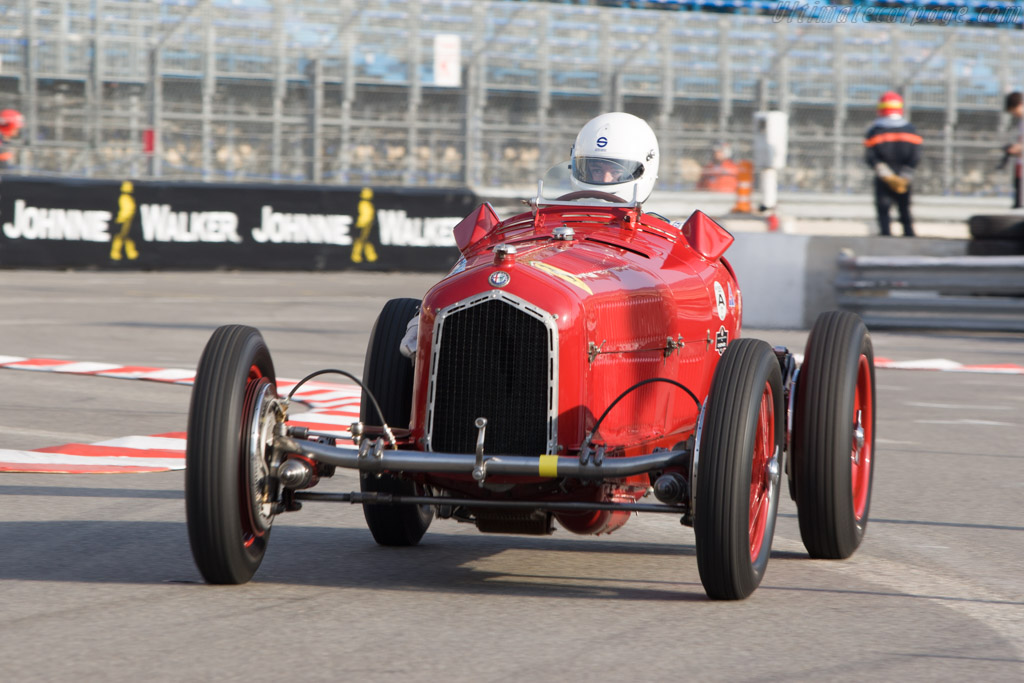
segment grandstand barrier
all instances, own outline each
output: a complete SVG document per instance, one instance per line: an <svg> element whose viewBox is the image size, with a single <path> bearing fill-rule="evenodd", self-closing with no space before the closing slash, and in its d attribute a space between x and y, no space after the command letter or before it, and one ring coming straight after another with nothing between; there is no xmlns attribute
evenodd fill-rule
<svg viewBox="0 0 1024 683"><path fill-rule="evenodd" d="M142 182L4 176L0 181L0 267L151 269L268 269L412 271L446 271L459 257L451 229L479 203L475 194L465 189L447 189Z"/></svg>

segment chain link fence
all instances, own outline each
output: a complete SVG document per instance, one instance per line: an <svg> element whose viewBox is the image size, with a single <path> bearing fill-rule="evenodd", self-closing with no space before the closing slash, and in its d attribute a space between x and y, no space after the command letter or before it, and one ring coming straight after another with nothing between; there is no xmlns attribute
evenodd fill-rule
<svg viewBox="0 0 1024 683"><path fill-rule="evenodd" d="M924 137L924 156L915 181L918 193L989 195L1009 193L1009 173L995 170L1009 125L1001 106L1005 92L1022 86L1024 42L1019 31L996 28L845 21L785 16L621 9L544 3L449 0L10 0L0 16L0 106L22 110L27 125L8 145L17 155L10 173L74 176L428 186L526 187L548 167L567 158L574 135L586 120L603 111L626 110L650 121L662 145L660 189L692 189L718 141L730 142L737 158L750 158L754 112L767 106L790 113L789 167L780 177L780 189L813 192L866 192L870 182L861 144L881 92L899 88L905 96L908 116ZM437 35L459 37L455 79L434 73Z"/></svg>

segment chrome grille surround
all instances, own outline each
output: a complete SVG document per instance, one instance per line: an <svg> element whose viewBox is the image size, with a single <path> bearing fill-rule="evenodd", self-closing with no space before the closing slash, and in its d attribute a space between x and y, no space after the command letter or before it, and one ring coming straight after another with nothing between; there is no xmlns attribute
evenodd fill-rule
<svg viewBox="0 0 1024 683"><path fill-rule="evenodd" d="M545 454L558 454L558 432L557 428L558 406L558 332L556 316L510 293L494 289L462 300L439 311L435 318L432 341L426 422L425 448L429 451L434 450L435 432L435 419L437 415L437 394L439 386L440 355L445 339L445 326L453 316L485 303L496 302L513 307L515 311L532 318L543 324L546 334L545 344L547 353L545 398L546 412ZM475 440L475 431L472 427L472 420L481 416L493 421L496 416L486 415L467 416L466 430L471 430ZM499 454L495 449L484 447L487 452ZM482 372L481 368L475 368L476 372ZM494 431L488 428L489 435ZM527 396L525 400L534 400Z"/></svg>

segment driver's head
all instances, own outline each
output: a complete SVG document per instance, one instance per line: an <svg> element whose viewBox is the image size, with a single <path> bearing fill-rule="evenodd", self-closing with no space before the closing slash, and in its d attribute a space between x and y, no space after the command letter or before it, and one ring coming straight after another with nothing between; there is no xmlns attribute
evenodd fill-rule
<svg viewBox="0 0 1024 683"><path fill-rule="evenodd" d="M653 131L645 121L630 114L617 112L600 115L585 124L577 136L572 153L572 184L575 190L596 190L614 194L629 202L634 198L634 187L637 201L642 202L649 197L657 177L659 158L658 142Z"/></svg>
<svg viewBox="0 0 1024 683"><path fill-rule="evenodd" d="M1008 93L1005 99L1005 111L1013 116L1020 118L1024 118L1024 94L1020 91Z"/></svg>

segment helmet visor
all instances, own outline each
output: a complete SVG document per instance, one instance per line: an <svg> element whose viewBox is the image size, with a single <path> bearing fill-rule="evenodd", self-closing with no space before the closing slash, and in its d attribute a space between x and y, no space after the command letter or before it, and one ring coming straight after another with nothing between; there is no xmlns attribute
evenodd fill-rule
<svg viewBox="0 0 1024 683"><path fill-rule="evenodd" d="M573 175L577 180L590 185L614 185L637 180L643 175L644 167L641 162L630 160L605 158L601 157L573 157Z"/></svg>

